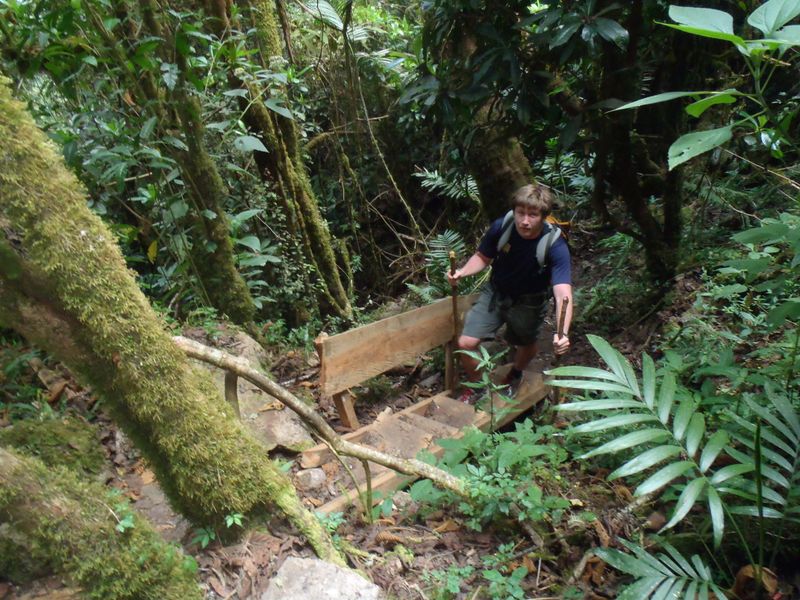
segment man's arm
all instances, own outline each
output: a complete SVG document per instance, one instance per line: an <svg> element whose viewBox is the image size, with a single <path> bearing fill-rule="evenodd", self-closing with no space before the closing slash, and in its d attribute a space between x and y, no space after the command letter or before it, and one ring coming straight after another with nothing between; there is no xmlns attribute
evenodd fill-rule
<svg viewBox="0 0 800 600"><path fill-rule="evenodd" d="M559 338L557 331L554 333L553 344L555 354L559 355L564 354L568 351L570 344L568 335L573 313L573 307L572 288L571 284L557 284L553 286L553 292L556 302L556 318L560 319L564 298L569 300L563 325L563 337Z"/></svg>
<svg viewBox="0 0 800 600"><path fill-rule="evenodd" d="M470 276L479 273L491 264L492 260L484 255L480 252L475 252L470 258L461 268L456 270L454 274L451 275L448 270L447 275L448 281L452 283L463 277Z"/></svg>

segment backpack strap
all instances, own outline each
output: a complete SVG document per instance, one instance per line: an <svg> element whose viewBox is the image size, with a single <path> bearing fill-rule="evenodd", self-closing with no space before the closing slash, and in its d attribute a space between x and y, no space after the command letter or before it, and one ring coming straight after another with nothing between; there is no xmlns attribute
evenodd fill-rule
<svg viewBox="0 0 800 600"><path fill-rule="evenodd" d="M497 245L497 250L498 254L509 241L511 236L511 231L514 220L514 214L513 210L509 210L504 216L501 228L501 233Z"/></svg>
<svg viewBox="0 0 800 600"><path fill-rule="evenodd" d="M540 272L546 268L550 250L554 242L562 235L562 231L558 226L548 223L545 225L549 225L549 229L538 243L536 251L536 257L539 267Z"/></svg>
<svg viewBox="0 0 800 600"><path fill-rule="evenodd" d="M547 260L551 248L553 244L562 234L561 229L556 225L546 221L544 224L546 234L538 242L536 250L536 258L538 265L538 271L541 272L547 267ZM501 229L501 233L497 245L498 254L502 249L510 240L514 218L514 212L510 209L503 218Z"/></svg>

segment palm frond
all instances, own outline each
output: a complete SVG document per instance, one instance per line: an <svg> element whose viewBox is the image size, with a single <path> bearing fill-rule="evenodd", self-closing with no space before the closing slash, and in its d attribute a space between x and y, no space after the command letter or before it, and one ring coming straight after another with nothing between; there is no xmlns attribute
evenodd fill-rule
<svg viewBox="0 0 800 600"><path fill-rule="evenodd" d="M745 455L741 456L729 445L729 434L723 431L708 433L704 415L698 411L701 399L677 386L675 376L668 370L658 379L654 362L649 356L643 354L641 383L629 361L603 339L596 336L588 336L590 342L609 368L602 369L570 366L556 369L547 374L555 378L551 385L599 392L598 398L560 405L559 410L577 412L603 411L601 417L575 427L576 433L594 433L634 427L633 431L619 435L584 454L583 458L633 449L641 451L614 471L609 478L637 476L654 468L635 489L634 496L649 494L671 485L677 485L681 490L671 517L663 529L669 529L679 523L699 501L706 501L711 518L715 547L721 543L725 526L722 493L738 487L737 478L753 470L752 461ZM723 451L740 463L714 471L713 464ZM781 481L779 474L767 471L777 481Z"/></svg>
<svg viewBox="0 0 800 600"><path fill-rule="evenodd" d="M593 552L608 564L622 572L636 577L636 581L623 589L617 596L618 600L642 600L667 598L689 600L707 600L711 591L720 599L727 598L722 590L711 580L710 568L695 554L688 560L669 544L663 544L664 552L652 555L640 546L625 540L619 541L634 554L629 554L610 548L597 549Z"/></svg>

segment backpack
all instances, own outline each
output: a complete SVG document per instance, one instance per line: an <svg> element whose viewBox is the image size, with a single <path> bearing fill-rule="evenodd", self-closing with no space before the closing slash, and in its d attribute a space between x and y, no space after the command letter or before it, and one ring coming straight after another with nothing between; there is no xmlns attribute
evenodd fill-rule
<svg viewBox="0 0 800 600"><path fill-rule="evenodd" d="M544 224L545 235L539 239L536 250L536 258L538 265L538 273L542 273L546 269L549 252L554 242L560 237L566 237L559 226L561 223L555 219L552 215L548 215ZM497 248L498 253L509 242L514 221L514 210L509 210L503 218L500 237L498 241Z"/></svg>

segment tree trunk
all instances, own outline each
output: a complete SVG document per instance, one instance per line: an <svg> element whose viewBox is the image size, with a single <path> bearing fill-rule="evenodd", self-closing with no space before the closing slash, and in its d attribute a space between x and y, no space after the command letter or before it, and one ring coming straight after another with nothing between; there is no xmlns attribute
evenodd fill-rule
<svg viewBox="0 0 800 600"><path fill-rule="evenodd" d="M474 117L474 124L478 128L467 151L466 158L470 172L478 187L484 211L491 221L508 212L510 199L515 191L525 185L533 182L533 174L528 160L523 151L518 139L508 133L501 123L492 122L490 105L483 105Z"/></svg>
<svg viewBox="0 0 800 600"><path fill-rule="evenodd" d="M228 514L239 513L256 517L275 509L285 514L308 538L321 557L342 561L325 531L300 503L289 480L267 457L264 450L233 416L232 410L216 391L208 375L195 371L174 345L128 271L113 235L86 206L84 190L43 133L38 130L20 102L13 100L6 79L0 80L0 139L5 140L0 155L0 321L65 363L102 398L112 415L145 456L174 507L196 523L220 526Z"/></svg>
<svg viewBox="0 0 800 600"><path fill-rule="evenodd" d="M65 469L51 469L36 459L22 457L0 447L0 522L9 526L0 528L0 575L18 583L44 574L59 573L78 584L88 597L106 600L129 599L200 600L203 596L194 576L192 561L183 556L178 548L164 542L156 531L125 504L110 498L107 490L98 484L81 482L77 475ZM122 520L129 526L120 531L116 528Z"/></svg>
<svg viewBox="0 0 800 600"><path fill-rule="evenodd" d="M295 122L268 108L262 100L265 92L251 83L246 85L230 68L229 81L232 87L249 90L249 97L241 98L244 121L251 130L262 138L269 152L254 152L254 159L263 178L273 183L281 199L292 233L299 238L307 261L311 264L322 285L316 285L318 299L324 312L349 319L353 316L347 289L351 276L348 254L341 247L337 258L337 246L319 209L319 203L313 191L299 148ZM260 46L264 54L263 62L268 63L271 57L283 57L283 50L275 0L251 0L242 3L253 12ZM216 17L212 21L217 35L223 40L230 28L230 5L206 0L206 8Z"/></svg>

